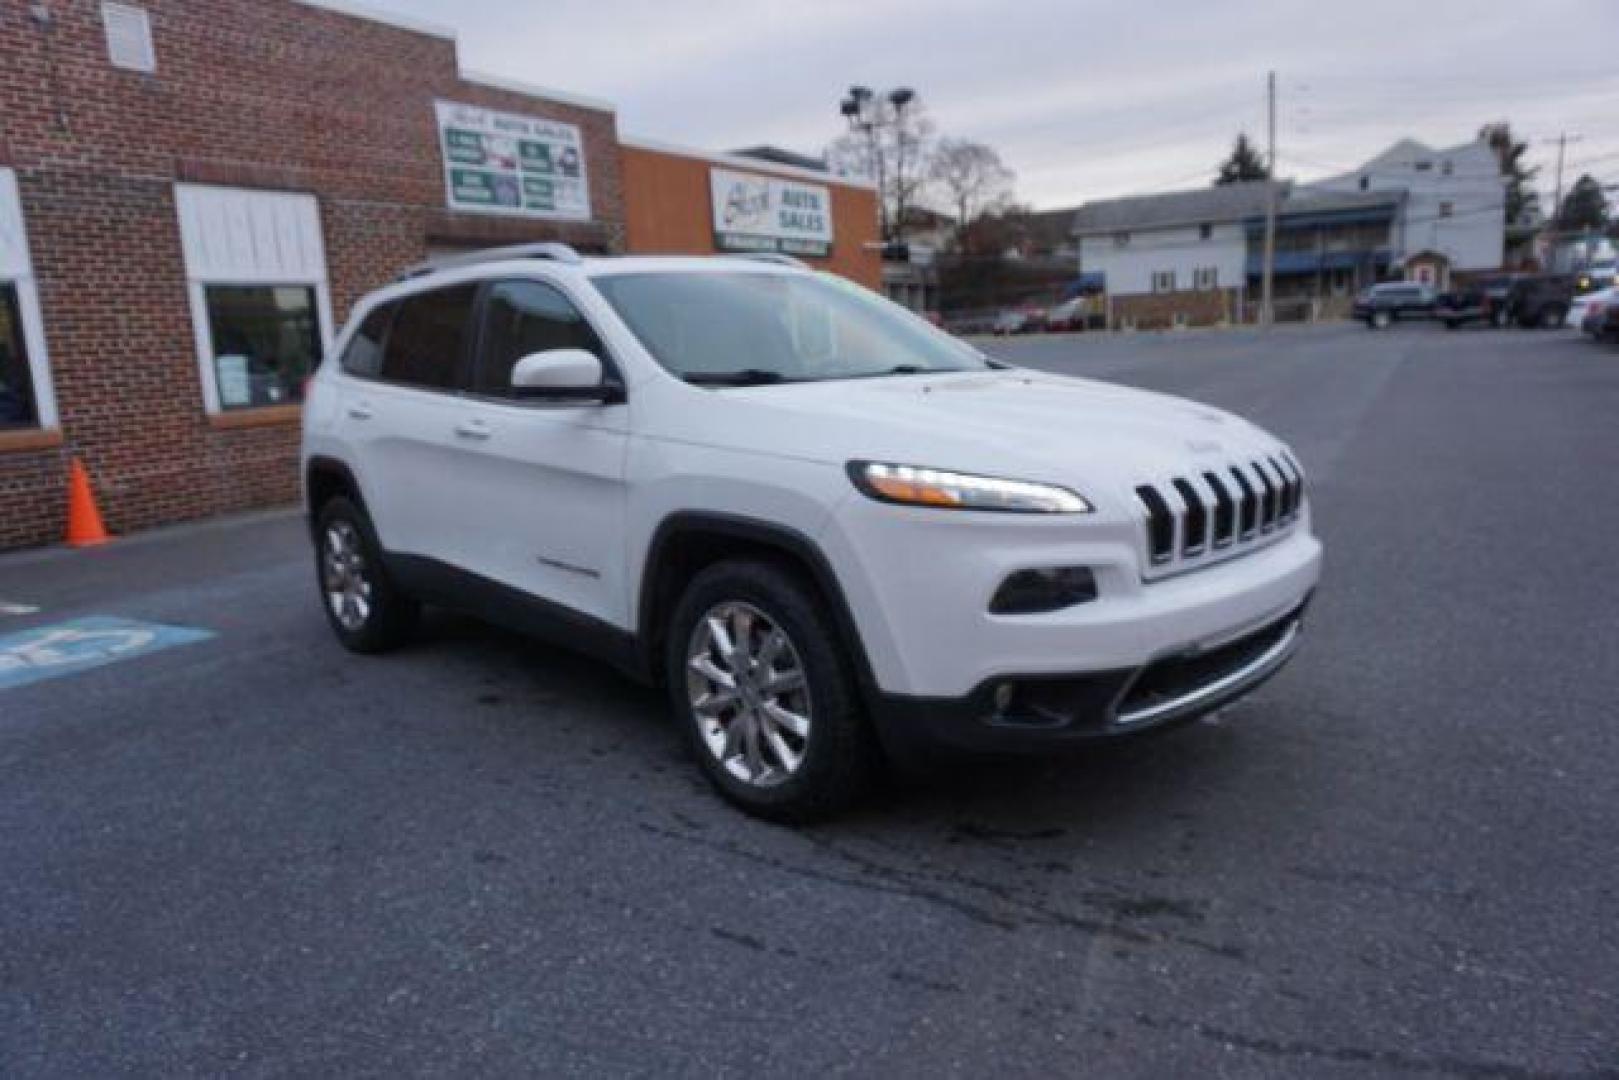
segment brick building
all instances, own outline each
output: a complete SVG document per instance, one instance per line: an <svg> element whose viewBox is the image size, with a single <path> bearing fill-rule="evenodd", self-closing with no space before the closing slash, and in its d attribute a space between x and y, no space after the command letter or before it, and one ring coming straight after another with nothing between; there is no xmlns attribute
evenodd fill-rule
<svg viewBox="0 0 1619 1080"><path fill-rule="evenodd" d="M533 240L562 240L590 253L628 250L623 156L611 104L461 71L454 36L445 30L349 10L340 0L45 0L0 5L0 548L51 542L63 535L66 466L74 455L86 462L107 522L114 532L296 499L301 385L360 295L435 253ZM875 208L827 177L838 194L837 244L827 251L829 266L876 234ZM708 195L668 206L713 232Z"/></svg>

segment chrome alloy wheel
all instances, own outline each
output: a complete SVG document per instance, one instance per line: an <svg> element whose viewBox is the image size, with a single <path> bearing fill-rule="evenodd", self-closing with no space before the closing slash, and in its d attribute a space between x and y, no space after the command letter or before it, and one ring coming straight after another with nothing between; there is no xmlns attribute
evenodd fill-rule
<svg viewBox="0 0 1619 1080"><path fill-rule="evenodd" d="M347 631L354 632L363 627L371 614L373 589L358 530L350 521L338 520L327 529L324 539L323 568L323 585L327 603L335 619Z"/></svg>
<svg viewBox="0 0 1619 1080"><path fill-rule="evenodd" d="M748 784L769 788L786 780L802 765L810 736L812 707L803 664L795 647L784 631L754 606L730 600L712 607L693 628L687 651L687 695L705 746L731 775Z"/></svg>

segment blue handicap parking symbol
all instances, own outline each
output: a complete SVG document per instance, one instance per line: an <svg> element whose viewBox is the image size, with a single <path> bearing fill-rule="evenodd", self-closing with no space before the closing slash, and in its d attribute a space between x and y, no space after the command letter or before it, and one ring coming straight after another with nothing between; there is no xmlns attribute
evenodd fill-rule
<svg viewBox="0 0 1619 1080"><path fill-rule="evenodd" d="M103 616L92 616L58 623L0 637L0 691L85 670L176 646L205 640L214 636L210 631Z"/></svg>

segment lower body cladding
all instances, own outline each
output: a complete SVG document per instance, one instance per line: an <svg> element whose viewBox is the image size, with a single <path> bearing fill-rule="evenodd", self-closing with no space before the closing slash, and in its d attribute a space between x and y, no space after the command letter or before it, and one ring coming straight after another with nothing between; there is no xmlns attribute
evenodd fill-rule
<svg viewBox="0 0 1619 1080"><path fill-rule="evenodd" d="M983 754L1043 753L1068 745L1141 733L1190 721L1231 703L1259 686L1282 668L1299 646L1308 597L1297 607L1269 623L1224 642L1157 658L1139 668L1068 675L1007 676L990 679L961 699L936 699L882 695L876 713L883 740L899 754L921 749Z"/></svg>

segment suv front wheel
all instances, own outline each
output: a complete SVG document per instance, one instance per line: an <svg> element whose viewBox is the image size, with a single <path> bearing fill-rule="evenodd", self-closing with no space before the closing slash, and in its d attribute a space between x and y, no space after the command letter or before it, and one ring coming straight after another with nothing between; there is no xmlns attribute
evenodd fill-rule
<svg viewBox="0 0 1619 1080"><path fill-rule="evenodd" d="M666 672L671 704L706 775L725 797L748 812L773 820L800 822L828 817L849 806L867 789L876 771L879 750L861 709L848 657L819 598L795 573L775 563L749 560L720 562L699 573L676 606L667 633Z"/></svg>
<svg viewBox="0 0 1619 1080"><path fill-rule="evenodd" d="M315 524L317 573L323 608L334 632L344 646L357 653L378 653L399 646L411 635L420 614L420 605L396 586L387 574L373 527L366 513L344 496L330 498L321 507Z"/></svg>

